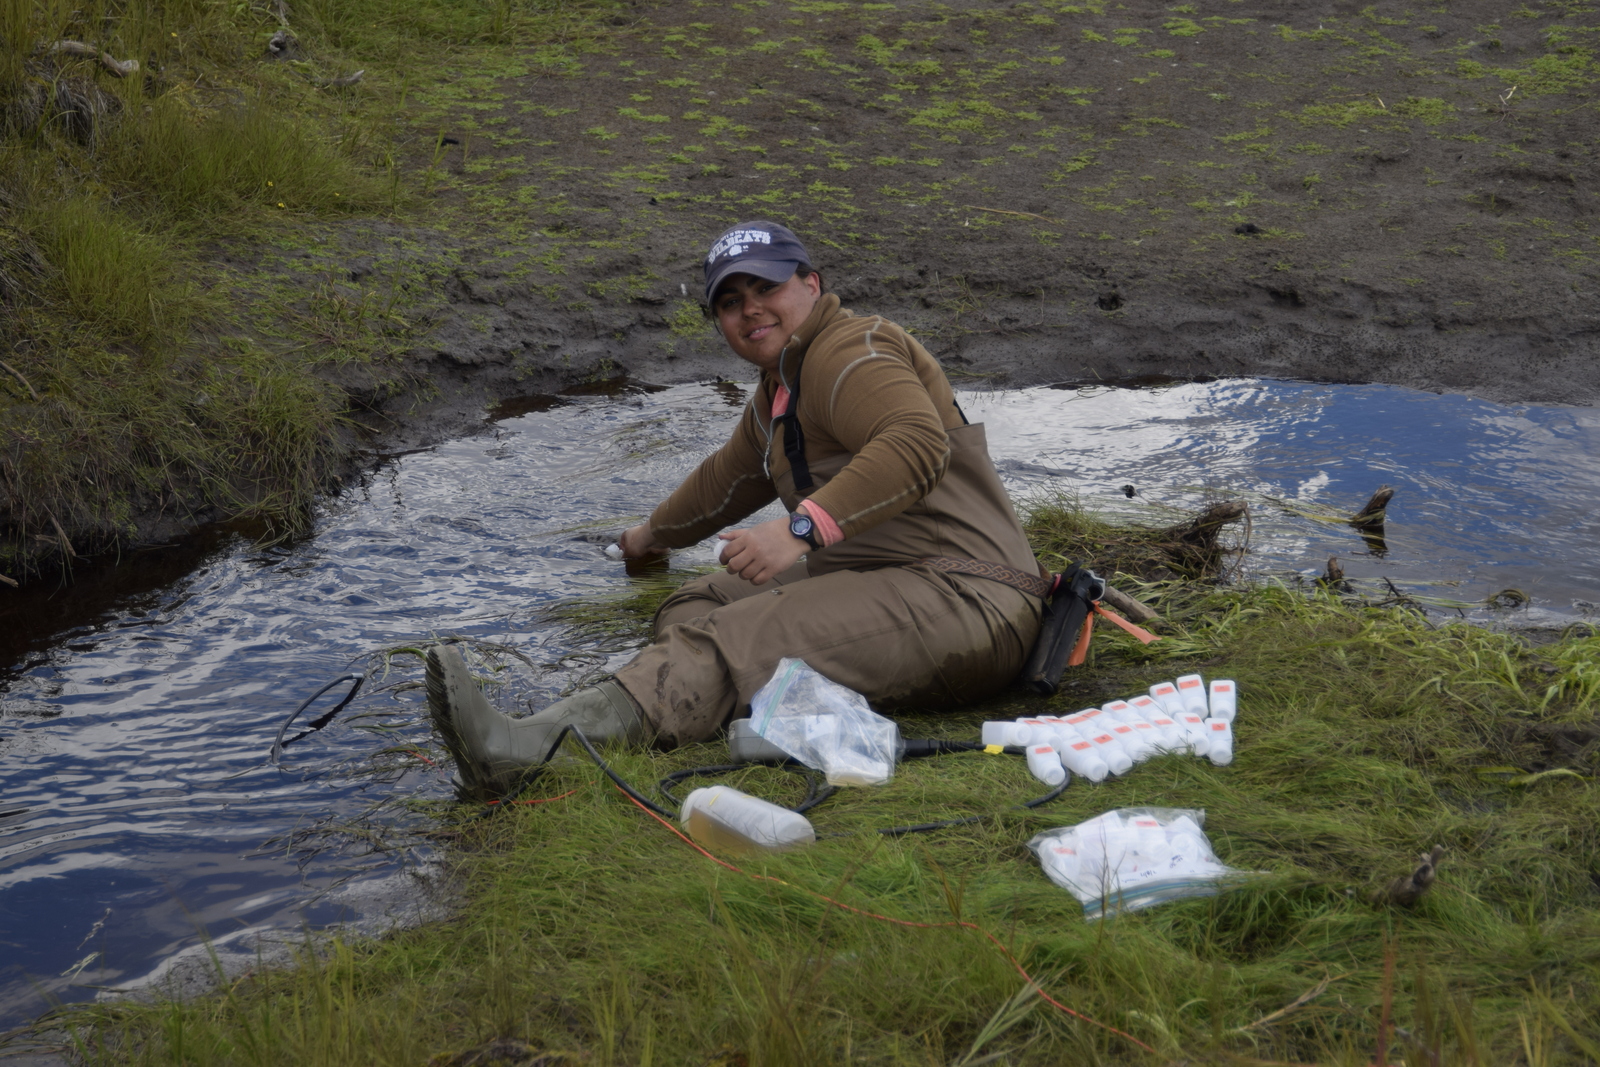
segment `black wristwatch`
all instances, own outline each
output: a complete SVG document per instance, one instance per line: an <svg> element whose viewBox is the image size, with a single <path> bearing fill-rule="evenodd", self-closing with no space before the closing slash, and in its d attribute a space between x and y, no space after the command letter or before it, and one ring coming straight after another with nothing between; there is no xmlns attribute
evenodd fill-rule
<svg viewBox="0 0 1600 1067"><path fill-rule="evenodd" d="M814 550L822 548L815 536L815 523L809 515L802 511L796 511L789 516L789 530L793 536L804 541Z"/></svg>

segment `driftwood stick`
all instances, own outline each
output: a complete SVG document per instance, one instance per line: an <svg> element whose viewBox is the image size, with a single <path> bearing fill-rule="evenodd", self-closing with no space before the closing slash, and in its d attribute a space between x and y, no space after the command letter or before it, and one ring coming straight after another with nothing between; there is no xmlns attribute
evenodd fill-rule
<svg viewBox="0 0 1600 1067"><path fill-rule="evenodd" d="M42 398L27 379L17 370L9 364L0 360L0 368L2 368L18 380L27 390L33 400L37 402L42 401Z"/></svg>
<svg viewBox="0 0 1600 1067"><path fill-rule="evenodd" d="M1243 500L1221 502L1209 506L1191 521L1171 528L1166 532L1169 537L1177 540L1193 542L1213 539L1219 527L1242 520L1248 514L1248 504Z"/></svg>
<svg viewBox="0 0 1600 1067"><path fill-rule="evenodd" d="M1104 590L1103 601L1132 622L1142 624L1156 620L1160 617L1158 612L1127 594L1108 585Z"/></svg>
<svg viewBox="0 0 1600 1067"><path fill-rule="evenodd" d="M1387 505L1395 494L1395 489L1386 485L1375 492L1363 508L1348 520L1349 525L1358 529L1381 527L1385 523Z"/></svg>
<svg viewBox="0 0 1600 1067"><path fill-rule="evenodd" d="M49 51L58 54L65 54L88 58L97 59L107 71L118 77L126 77L136 73L141 69L138 59L117 60L108 54L81 42L69 40L60 40L50 46Z"/></svg>
<svg viewBox="0 0 1600 1067"><path fill-rule="evenodd" d="M0 574L0 582L10 586L13 588L17 588L21 585L16 580L3 574Z"/></svg>

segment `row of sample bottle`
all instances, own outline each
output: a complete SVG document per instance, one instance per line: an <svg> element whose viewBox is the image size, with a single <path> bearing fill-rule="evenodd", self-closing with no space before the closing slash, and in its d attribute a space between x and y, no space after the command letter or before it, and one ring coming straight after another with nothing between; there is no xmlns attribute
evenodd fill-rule
<svg viewBox="0 0 1600 1067"><path fill-rule="evenodd" d="M1151 686L1148 693L1090 708L1069 716L1032 716L1009 722L990 722L983 724L983 744L1025 747L1030 771L1046 785L1059 785L1070 771L1097 783L1111 774L1123 775L1135 765L1159 753L1191 753L1223 766L1233 761L1233 724L1237 708L1237 688L1232 680L1213 680L1208 690L1201 675L1193 674Z"/></svg>

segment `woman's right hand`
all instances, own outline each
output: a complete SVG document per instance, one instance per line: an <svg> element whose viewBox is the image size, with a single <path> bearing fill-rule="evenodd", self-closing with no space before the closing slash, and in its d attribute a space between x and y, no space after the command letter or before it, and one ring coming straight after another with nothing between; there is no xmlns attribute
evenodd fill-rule
<svg viewBox="0 0 1600 1067"><path fill-rule="evenodd" d="M643 523L627 530L618 538L618 545L622 550L624 559L638 559L668 555L669 548L657 542L648 523Z"/></svg>

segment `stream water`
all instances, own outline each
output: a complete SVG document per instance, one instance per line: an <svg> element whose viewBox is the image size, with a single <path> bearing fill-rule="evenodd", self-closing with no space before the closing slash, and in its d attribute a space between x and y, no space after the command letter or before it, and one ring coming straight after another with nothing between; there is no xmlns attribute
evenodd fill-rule
<svg viewBox="0 0 1600 1067"><path fill-rule="evenodd" d="M555 693L588 664L565 661L567 636L541 613L558 600L619 594L632 579L602 556L595 538L640 516L727 433L745 397L742 387L723 382L591 397L537 397L503 407L481 435L386 461L362 484L325 504L312 537L267 549L223 530L182 549L137 554L118 569L64 590L0 594L0 1030L26 1021L57 1000L77 1000L206 967L203 935L228 965L246 966L261 948L337 922L370 931L430 914L429 853L421 837L370 848L358 828L407 826L406 798L448 796L446 776L416 759L370 757L427 738L415 690L362 695L333 725L290 748L281 767L265 758L282 719L301 699L375 650L449 633L506 642L553 670L533 677L534 697ZM1208 499L1245 496L1254 507L1246 574L1290 578L1318 574L1335 554L1360 587L1389 581L1445 610L1496 625L1557 626L1585 617L1599 600L1600 411L1518 406L1383 387L1230 380L1127 388L1104 386L962 393L966 413L987 425L992 453L1014 493L1071 492L1088 508L1160 521ZM1381 557L1348 528L1304 513L1351 514L1382 483L1397 488ZM1485 597L1514 586L1533 602L1510 613L1482 607ZM319 848L319 828L346 823L337 848ZM710 563L710 547L682 553L683 563Z"/></svg>

